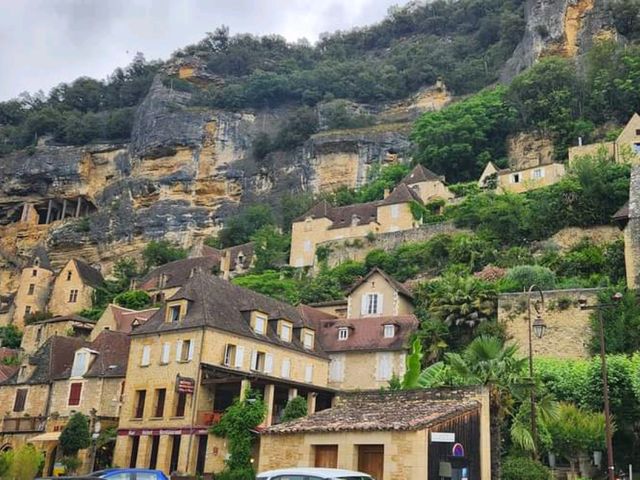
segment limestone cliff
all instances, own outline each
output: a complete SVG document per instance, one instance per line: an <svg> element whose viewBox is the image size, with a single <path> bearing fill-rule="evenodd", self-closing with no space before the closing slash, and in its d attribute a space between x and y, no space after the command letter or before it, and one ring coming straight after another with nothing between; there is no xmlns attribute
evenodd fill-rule
<svg viewBox="0 0 640 480"><path fill-rule="evenodd" d="M527 0L525 4L525 19L526 23L525 32L522 39L504 68L500 80L508 82L519 73L532 65L541 57L547 55L559 55L571 57L585 53L593 43L595 39L604 36L617 37L616 31L612 24L612 20L607 10L608 0Z"/></svg>

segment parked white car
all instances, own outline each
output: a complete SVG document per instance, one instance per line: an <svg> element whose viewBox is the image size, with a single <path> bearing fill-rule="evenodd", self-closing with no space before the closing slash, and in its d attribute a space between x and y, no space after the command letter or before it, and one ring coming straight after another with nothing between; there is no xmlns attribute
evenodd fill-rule
<svg viewBox="0 0 640 480"><path fill-rule="evenodd" d="M291 468L289 469L283 469L264 472L257 475L257 480L375 480L369 475L364 473L353 471L339 469L325 468Z"/></svg>

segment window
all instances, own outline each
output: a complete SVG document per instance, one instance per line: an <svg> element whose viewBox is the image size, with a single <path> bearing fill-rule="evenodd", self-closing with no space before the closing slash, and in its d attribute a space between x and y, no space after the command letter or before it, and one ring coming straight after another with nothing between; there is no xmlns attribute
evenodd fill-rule
<svg viewBox="0 0 640 480"><path fill-rule="evenodd" d="M149 469L155 469L157 465L159 447L160 435L156 435L152 436L151 443L151 449L149 461ZM142 480L142 476L137 472L136 477L137 480ZM151 474L153 479L156 475Z"/></svg>
<svg viewBox="0 0 640 480"><path fill-rule="evenodd" d="M512 174L511 179L511 183L520 183L520 174L518 173L514 173L516 174Z"/></svg>
<svg viewBox="0 0 640 480"><path fill-rule="evenodd" d="M181 310L181 306L179 305L174 305L169 307L168 317L168 321L172 323L178 322L180 320Z"/></svg>
<svg viewBox="0 0 640 480"><path fill-rule="evenodd" d="M35 284L29 284L27 295L33 295L35 290Z"/></svg>
<svg viewBox="0 0 640 480"><path fill-rule="evenodd" d="M37 269L33 269L32 272L32 277L36 277L37 275Z"/></svg>
<svg viewBox="0 0 640 480"><path fill-rule="evenodd" d="M170 460L170 467L169 472L173 472L177 471L180 451L181 439L181 435L172 435L172 444Z"/></svg>
<svg viewBox="0 0 640 480"><path fill-rule="evenodd" d="M138 436L134 436L131 440L132 444L131 445L131 449L129 465L130 468L135 468L137 463L137 458L138 454L140 437Z"/></svg>
<svg viewBox="0 0 640 480"><path fill-rule="evenodd" d="M140 366L149 366L150 362L150 353L151 348L149 345L145 345L142 349Z"/></svg>
<svg viewBox="0 0 640 480"><path fill-rule="evenodd" d="M143 417L146 398L146 390L136 390L136 400L134 414L134 418L140 419Z"/></svg>
<svg viewBox="0 0 640 480"><path fill-rule="evenodd" d="M395 335L395 325L391 324L387 324L389 325L384 325L384 327L383 334L384 338L393 338Z"/></svg>
<svg viewBox="0 0 640 480"><path fill-rule="evenodd" d="M16 412L23 412L25 408L27 394L28 390L26 389L17 389L15 397L13 411Z"/></svg>
<svg viewBox="0 0 640 480"><path fill-rule="evenodd" d="M225 347L223 362L223 365L231 367L236 357L236 346L232 344L227 344Z"/></svg>
<svg viewBox="0 0 640 480"><path fill-rule="evenodd" d="M282 360L281 369L281 377L286 378L290 378L291 374L291 363L290 359L286 358Z"/></svg>
<svg viewBox="0 0 640 480"><path fill-rule="evenodd" d="M393 374L393 354L388 352L381 352L377 354L377 360L376 379L379 381L385 381L390 380Z"/></svg>
<svg viewBox="0 0 640 480"><path fill-rule="evenodd" d="M304 231L307 232L312 231L313 226L312 223L312 219L308 217L308 218L305 219L304 227Z"/></svg>
<svg viewBox="0 0 640 480"><path fill-rule="evenodd" d="M166 389L162 388L163 389L155 389L155 400L154 417L159 418L163 417L164 413L164 408L166 396Z"/></svg>
<svg viewBox="0 0 640 480"><path fill-rule="evenodd" d="M312 244L311 240L305 240L303 245L304 247L304 251L307 252L311 252L312 250Z"/></svg>
<svg viewBox="0 0 640 480"><path fill-rule="evenodd" d="M72 377L79 377L85 374L88 368L88 352L84 351L78 351L75 355L72 369L71 374Z"/></svg>
<svg viewBox="0 0 640 480"><path fill-rule="evenodd" d="M339 382L344 381L344 355L336 355L332 357L329 366L329 381L335 382Z"/></svg>
<svg viewBox="0 0 640 480"><path fill-rule="evenodd" d="M400 205L396 204L395 204L391 206L391 217L392 219L396 219L399 217L400 209Z"/></svg>
<svg viewBox="0 0 640 480"><path fill-rule="evenodd" d="M366 294L362 297L363 306L362 304L362 313L365 315L374 315L378 314L382 312L382 295L377 293L370 293Z"/></svg>
<svg viewBox="0 0 640 480"><path fill-rule="evenodd" d="M241 346L237 346L236 348L235 361L235 365L233 365L237 368L243 368L244 364L244 347Z"/></svg>
<svg viewBox="0 0 640 480"><path fill-rule="evenodd" d="M181 340L177 342L176 347L176 361L181 362L186 362L191 361L193 357L194 349L195 344L194 341L189 339L190 340Z"/></svg>
<svg viewBox="0 0 640 480"><path fill-rule="evenodd" d="M251 370L263 372L264 371L265 365L266 354L263 352L253 351L251 361Z"/></svg>
<svg viewBox="0 0 640 480"><path fill-rule="evenodd" d="M290 342L291 340L292 334L292 330L291 325L285 322L281 322L280 333L280 339L286 342Z"/></svg>
<svg viewBox="0 0 640 480"><path fill-rule="evenodd" d="M535 179L540 179L544 177L544 169L540 168L536 168L538 169L534 169L532 173L532 178Z"/></svg>
<svg viewBox="0 0 640 480"><path fill-rule="evenodd" d="M303 344L304 348L311 350L314 348L315 338L314 339L314 334L310 332L305 332L303 336Z"/></svg>
<svg viewBox="0 0 640 480"><path fill-rule="evenodd" d="M36 342L38 343L41 341L43 328L44 327L40 326L37 328L36 337Z"/></svg>
<svg viewBox="0 0 640 480"><path fill-rule="evenodd" d="M339 328L338 329L338 340L343 341L343 340L347 340L349 336L349 328L347 327L341 327Z"/></svg>
<svg viewBox="0 0 640 480"><path fill-rule="evenodd" d="M176 403L175 416L178 417L184 417L185 413L186 401L186 393L182 392L178 392L176 395Z"/></svg>
<svg viewBox="0 0 640 480"><path fill-rule="evenodd" d="M69 281L71 280L72 276L72 271L67 271L66 280Z"/></svg>
<svg viewBox="0 0 640 480"><path fill-rule="evenodd" d="M258 315L256 315L254 321L254 329L255 333L261 334L265 334L266 332L266 326L267 320L264 316Z"/></svg>
<svg viewBox="0 0 640 480"><path fill-rule="evenodd" d="M68 406L76 406L80 405L81 396L82 392L82 388L83 384L81 383L73 383L70 385L68 401Z"/></svg>
<svg viewBox="0 0 640 480"><path fill-rule="evenodd" d="M640 129L636 129L635 132L636 136L640 136Z"/></svg>
<svg viewBox="0 0 640 480"><path fill-rule="evenodd" d="M313 378L313 365L306 365L305 370L305 382L310 383L312 382Z"/></svg>
<svg viewBox="0 0 640 480"><path fill-rule="evenodd" d="M25 315L29 315L31 312L31 306L27 305L26 307L25 305Z"/></svg>
<svg viewBox="0 0 640 480"><path fill-rule="evenodd" d="M162 347L161 362L161 364L168 364L170 359L170 354L171 344L169 343L164 343Z"/></svg>
<svg viewBox="0 0 640 480"><path fill-rule="evenodd" d="M636 154L640 154L640 143L634 143L632 148L634 153Z"/></svg>
<svg viewBox="0 0 640 480"><path fill-rule="evenodd" d="M78 291L77 289L72 289L71 291L70 289L69 299L69 303L77 303Z"/></svg>

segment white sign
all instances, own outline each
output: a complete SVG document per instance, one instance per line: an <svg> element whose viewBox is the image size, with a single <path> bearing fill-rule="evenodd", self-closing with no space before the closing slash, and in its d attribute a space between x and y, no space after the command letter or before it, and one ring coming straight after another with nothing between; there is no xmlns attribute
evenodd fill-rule
<svg viewBox="0 0 640 480"><path fill-rule="evenodd" d="M431 442L446 443L455 443L455 433L441 432L432 432L431 435Z"/></svg>

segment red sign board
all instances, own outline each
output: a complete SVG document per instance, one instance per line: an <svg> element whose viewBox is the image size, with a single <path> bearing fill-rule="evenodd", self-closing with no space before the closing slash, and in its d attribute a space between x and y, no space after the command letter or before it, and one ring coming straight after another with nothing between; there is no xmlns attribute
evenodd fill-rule
<svg viewBox="0 0 640 480"><path fill-rule="evenodd" d="M179 374L176 378L176 392L182 393L193 394L195 389L195 379L187 377L181 377Z"/></svg>
<svg viewBox="0 0 640 480"><path fill-rule="evenodd" d="M147 436L170 435L175 435L190 434L201 435L208 434L208 428L195 427L191 428L187 427L188 428L142 428L122 429L118 430L118 435L123 436Z"/></svg>

